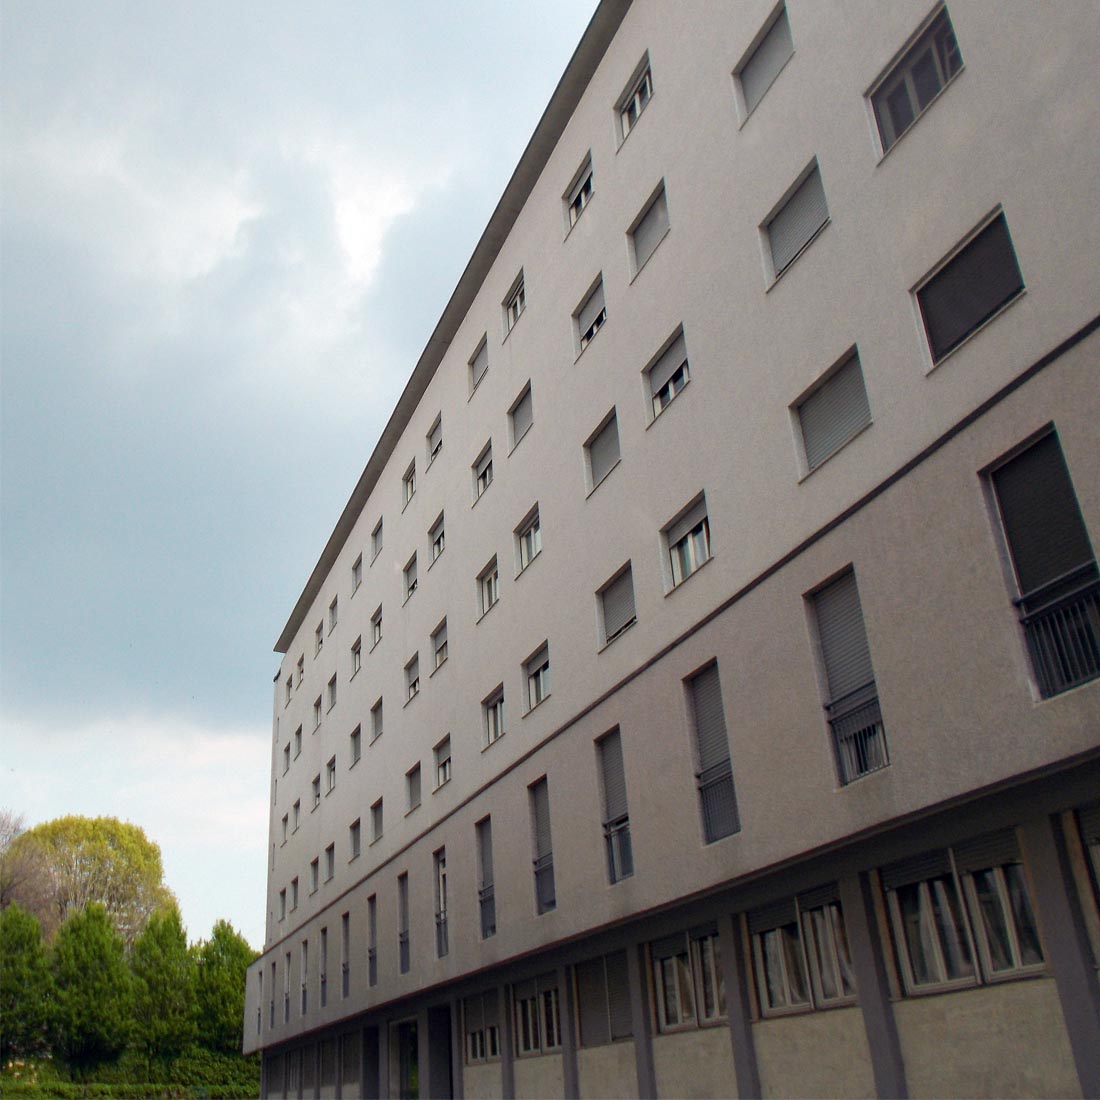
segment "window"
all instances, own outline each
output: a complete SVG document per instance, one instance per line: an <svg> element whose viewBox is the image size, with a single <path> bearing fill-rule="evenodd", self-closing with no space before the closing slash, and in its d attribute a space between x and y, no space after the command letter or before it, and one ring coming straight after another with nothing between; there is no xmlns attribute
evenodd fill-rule
<svg viewBox="0 0 1100 1100"><path fill-rule="evenodd" d="M626 951L619 952L578 963L575 969L577 988L577 1009L580 1043L583 1048L603 1045L633 1036Z"/></svg>
<svg viewBox="0 0 1100 1100"><path fill-rule="evenodd" d="M371 839L372 843L380 839L383 834L383 799L379 798L371 807Z"/></svg>
<svg viewBox="0 0 1100 1100"><path fill-rule="evenodd" d="M352 670L351 674L353 677L361 670L362 642L362 638L360 634L352 644L351 649L351 658Z"/></svg>
<svg viewBox="0 0 1100 1100"><path fill-rule="evenodd" d="M514 448L525 435L532 425L533 419L533 408L530 382L529 381L509 412L511 431L512 447Z"/></svg>
<svg viewBox="0 0 1100 1100"><path fill-rule="evenodd" d="M293 737L294 753L295 759L301 754L302 748L302 738L303 728L300 724L295 731Z"/></svg>
<svg viewBox="0 0 1100 1100"><path fill-rule="evenodd" d="M435 785L437 789L451 780L451 741L448 735L434 748L435 776Z"/></svg>
<svg viewBox="0 0 1100 1100"><path fill-rule="evenodd" d="M334 844L329 844L325 850L325 882L329 881L334 877L335 869L335 848Z"/></svg>
<svg viewBox="0 0 1100 1100"><path fill-rule="evenodd" d="M1008 829L956 845L950 849L925 853L881 869L882 882L885 889L903 981L908 994L995 981L1041 971L1045 962L1014 830Z"/></svg>
<svg viewBox="0 0 1100 1100"><path fill-rule="evenodd" d="M573 316L579 341L579 353L584 351L606 321L607 313L605 306L602 274L593 288Z"/></svg>
<svg viewBox="0 0 1100 1100"><path fill-rule="evenodd" d="M1041 696L1050 697L1100 675L1100 574L1058 438L1052 431L992 472L991 480L1019 594L1016 601Z"/></svg>
<svg viewBox="0 0 1100 1100"><path fill-rule="evenodd" d="M399 956L399 971L403 974L408 973L410 968L409 915L408 884L408 873L402 873L397 877L398 893L398 924Z"/></svg>
<svg viewBox="0 0 1100 1100"><path fill-rule="evenodd" d="M378 978L377 967L377 896L373 894L368 897L368 985L373 988L377 983Z"/></svg>
<svg viewBox="0 0 1100 1100"><path fill-rule="evenodd" d="M773 277L777 279L801 254L828 222L829 216L820 172L816 159L792 192L783 201L764 226L768 241L773 269Z"/></svg>
<svg viewBox="0 0 1100 1100"><path fill-rule="evenodd" d="M446 617L432 634L431 638L433 654L433 668L438 669L448 658L447 626Z"/></svg>
<svg viewBox="0 0 1100 1100"><path fill-rule="evenodd" d="M665 186L663 180L656 193L652 196L647 205L628 231L632 256L634 274L641 270L669 230L669 216Z"/></svg>
<svg viewBox="0 0 1100 1100"><path fill-rule="evenodd" d="M286 844L288 837L288 815L283 815L281 823L281 844Z"/></svg>
<svg viewBox="0 0 1100 1100"><path fill-rule="evenodd" d="M498 1000L494 990L464 998L462 1003L465 1040L465 1059L468 1064L499 1058L500 1052Z"/></svg>
<svg viewBox="0 0 1100 1100"><path fill-rule="evenodd" d="M524 669L527 681L527 693L528 711L540 704L550 693L550 664L548 646L545 642L525 663Z"/></svg>
<svg viewBox="0 0 1100 1100"><path fill-rule="evenodd" d="M805 394L794 407L802 438L807 470L812 472L871 422L871 414L858 354L854 349Z"/></svg>
<svg viewBox="0 0 1100 1100"><path fill-rule="evenodd" d="M292 681L292 677L285 682L285 695L284 706L289 704L291 700L293 687Z"/></svg>
<svg viewBox="0 0 1100 1100"><path fill-rule="evenodd" d="M431 562L434 563L438 558L445 548L445 531L444 514L441 513L429 531L428 535L431 547Z"/></svg>
<svg viewBox="0 0 1100 1100"><path fill-rule="evenodd" d="M620 461L620 448L616 412L613 408L610 414L585 445L586 456L591 490L595 489Z"/></svg>
<svg viewBox="0 0 1100 1100"><path fill-rule="evenodd" d="M433 854L435 916L436 936L436 952L438 958L446 957L449 951L448 932L448 907L446 859L445 849L441 849Z"/></svg>
<svg viewBox="0 0 1100 1100"><path fill-rule="evenodd" d="M628 562L626 567L621 571L597 593L601 630L604 646L612 641L636 622L635 604L631 566Z"/></svg>
<svg viewBox="0 0 1100 1100"><path fill-rule="evenodd" d="M648 392L650 396L653 417L658 416L687 384L690 378L688 361L683 333L681 328L669 345L646 370Z"/></svg>
<svg viewBox="0 0 1100 1100"><path fill-rule="evenodd" d="M475 501L480 498L492 482L493 476L492 446L490 440L473 465L474 489Z"/></svg>
<svg viewBox="0 0 1100 1100"><path fill-rule="evenodd" d="M748 918L760 1011L766 1016L853 1003L855 999L855 979L839 897L834 883L797 898L782 900L749 913Z"/></svg>
<svg viewBox="0 0 1100 1100"><path fill-rule="evenodd" d="M330 679L327 686L327 691L328 709L330 710L336 705L337 697L337 681L335 672Z"/></svg>
<svg viewBox="0 0 1100 1100"><path fill-rule="evenodd" d="M357 725L350 734L349 741L349 748L350 762L349 767L354 765L361 759L362 749L361 726Z"/></svg>
<svg viewBox="0 0 1100 1100"><path fill-rule="evenodd" d="M383 701L380 697L372 707L370 712L371 720L371 741L377 740L383 734Z"/></svg>
<svg viewBox="0 0 1100 1100"><path fill-rule="evenodd" d="M469 361L470 393L474 392L487 371L489 364L487 346L487 339L484 335L474 355Z"/></svg>
<svg viewBox="0 0 1100 1100"><path fill-rule="evenodd" d="M362 583L363 558L361 553L352 564L352 588L353 594Z"/></svg>
<svg viewBox="0 0 1100 1100"><path fill-rule="evenodd" d="M689 933L679 933L650 944L657 1011L658 1029L663 1032L716 1022L726 1015L724 984L721 971L717 926L707 925L693 930Z"/></svg>
<svg viewBox="0 0 1100 1100"><path fill-rule="evenodd" d="M485 746L490 745L501 737L506 731L504 717L504 694L502 686L498 686L482 704L485 721Z"/></svg>
<svg viewBox="0 0 1100 1100"><path fill-rule="evenodd" d="M482 615L486 614L497 602L499 598L499 576L496 556L494 556L478 577L480 604Z"/></svg>
<svg viewBox="0 0 1100 1100"><path fill-rule="evenodd" d="M286 889L281 889L279 892L279 920L285 920L287 911L287 893Z"/></svg>
<svg viewBox="0 0 1100 1100"><path fill-rule="evenodd" d="M739 831L740 827L718 667L715 662L686 682L693 722L698 770L696 775L705 843L711 843Z"/></svg>
<svg viewBox="0 0 1100 1100"><path fill-rule="evenodd" d="M632 79L617 104L622 139L627 138L653 95L653 83L647 54L642 60Z"/></svg>
<svg viewBox="0 0 1100 1100"><path fill-rule="evenodd" d="M336 757L332 756L326 764L326 794L331 792L334 788L336 783Z"/></svg>
<svg viewBox="0 0 1100 1100"><path fill-rule="evenodd" d="M300 822L300 814L301 804L300 800L296 800L292 807L292 832L297 832Z"/></svg>
<svg viewBox="0 0 1100 1100"><path fill-rule="evenodd" d="M522 522L515 532L519 572L523 571L541 551L541 530L539 510L537 503L534 508Z"/></svg>
<svg viewBox="0 0 1100 1100"><path fill-rule="evenodd" d="M710 534L705 497L693 505L677 520L666 529L665 536L669 551L673 587L679 585L701 567L710 557Z"/></svg>
<svg viewBox="0 0 1100 1100"><path fill-rule="evenodd" d="M341 998L347 998L350 993L350 913L344 913L341 917Z"/></svg>
<svg viewBox="0 0 1100 1100"><path fill-rule="evenodd" d="M567 223L567 227L572 227L577 221L593 196L593 175L591 157L589 152L578 170L563 197Z"/></svg>
<svg viewBox="0 0 1100 1100"><path fill-rule="evenodd" d="M317 809L320 804L321 796L321 778L319 774L313 778L311 786L312 794L312 810Z"/></svg>
<svg viewBox="0 0 1100 1100"><path fill-rule="evenodd" d="M317 626L315 630L315 657L320 654L323 647L324 640L323 619Z"/></svg>
<svg viewBox="0 0 1100 1100"><path fill-rule="evenodd" d="M513 988L515 1015L516 1053L522 1056L543 1053L560 1049L561 1041L558 986L556 974L550 973L535 979L516 983Z"/></svg>
<svg viewBox="0 0 1100 1100"><path fill-rule="evenodd" d="M522 269L502 305L505 335L509 333L522 314L525 307L525 297L524 276Z"/></svg>
<svg viewBox="0 0 1100 1100"><path fill-rule="evenodd" d="M421 771L420 764L416 763L406 774L406 812L410 812L421 805Z"/></svg>
<svg viewBox="0 0 1100 1100"><path fill-rule="evenodd" d="M536 905L536 913L541 914L553 910L556 904L547 780L543 778L529 787L534 855L533 862Z"/></svg>
<svg viewBox="0 0 1100 1100"><path fill-rule="evenodd" d="M429 467L441 451L443 444L442 424L441 413L435 420L427 435L428 463Z"/></svg>
<svg viewBox="0 0 1100 1100"><path fill-rule="evenodd" d="M300 687L304 679L304 654L299 656L297 663L297 669L298 675L297 686Z"/></svg>
<svg viewBox="0 0 1100 1100"><path fill-rule="evenodd" d="M283 747L283 774L285 775L289 771L290 763L290 757L291 747L289 743Z"/></svg>
<svg viewBox="0 0 1100 1100"><path fill-rule="evenodd" d="M811 597L828 694L825 710L832 731L841 784L846 784L889 763L885 735L860 601L854 572L850 570Z"/></svg>
<svg viewBox="0 0 1100 1100"><path fill-rule="evenodd" d="M405 676L407 700L413 699L419 693L419 664L418 655L417 653L405 667Z"/></svg>
<svg viewBox="0 0 1100 1100"><path fill-rule="evenodd" d="M371 626L372 648L378 644L382 638L382 626L383 622L382 613L382 607L380 604L371 617Z"/></svg>
<svg viewBox="0 0 1100 1100"><path fill-rule="evenodd" d="M383 520L381 517L372 532L371 541L372 562L376 558L383 548Z"/></svg>
<svg viewBox="0 0 1100 1100"><path fill-rule="evenodd" d="M290 1016L290 990L291 952L287 951L285 955L284 978L284 1022L289 1022ZM293 1067L289 1075L291 1079L290 1083L294 1084L293 1078L295 1075Z"/></svg>
<svg viewBox="0 0 1100 1100"><path fill-rule="evenodd" d="M941 8L928 26L890 69L870 94L884 153L892 147L962 68L962 59L951 23L946 10Z"/></svg>
<svg viewBox="0 0 1100 1100"><path fill-rule="evenodd" d="M496 934L496 920L493 866L491 818L487 817L475 825L477 855L478 891L481 938L486 939Z"/></svg>
<svg viewBox="0 0 1100 1100"><path fill-rule="evenodd" d="M308 1008L308 973L309 951L308 940L302 940L300 947L300 1006L302 1016L306 1015Z"/></svg>
<svg viewBox="0 0 1100 1100"><path fill-rule="evenodd" d="M404 568L403 573L403 581L406 601L415 592L418 586L417 565L417 557L415 551Z"/></svg>
<svg viewBox="0 0 1100 1100"><path fill-rule="evenodd" d="M329 606L328 619L328 627L330 634L337 624L338 618L338 597L334 597Z"/></svg>
<svg viewBox="0 0 1100 1100"><path fill-rule="evenodd" d="M323 1009L327 1004L327 973L328 951L328 937L327 928L321 927L320 932L319 986L320 990L320 1005Z"/></svg>
<svg viewBox="0 0 1100 1100"><path fill-rule="evenodd" d="M359 857L361 853L361 821L358 817L349 827L349 859L355 859Z"/></svg>
<svg viewBox="0 0 1100 1100"><path fill-rule="evenodd" d="M290 907L292 911L298 907L299 893L299 879L296 877L291 880L290 887Z"/></svg>
<svg viewBox="0 0 1100 1100"><path fill-rule="evenodd" d="M735 71L743 100L743 117L747 117L756 107L793 53L793 44L785 5L778 12Z"/></svg>
<svg viewBox="0 0 1100 1100"><path fill-rule="evenodd" d="M915 291L933 360L937 363L1024 291L1024 284L1005 218L1001 212Z"/></svg>
<svg viewBox="0 0 1100 1100"><path fill-rule="evenodd" d="M313 706L313 713L314 729L319 728L322 718L322 699L319 695L315 700Z"/></svg>
<svg viewBox="0 0 1100 1100"><path fill-rule="evenodd" d="M608 862L609 882L614 883L633 874L633 864L627 798L620 732L616 728L595 743L602 787L603 815L603 825Z"/></svg>
<svg viewBox="0 0 1100 1100"><path fill-rule="evenodd" d="M416 480L415 459L410 464L402 478L402 498L403 506L408 504L415 494L416 488Z"/></svg>

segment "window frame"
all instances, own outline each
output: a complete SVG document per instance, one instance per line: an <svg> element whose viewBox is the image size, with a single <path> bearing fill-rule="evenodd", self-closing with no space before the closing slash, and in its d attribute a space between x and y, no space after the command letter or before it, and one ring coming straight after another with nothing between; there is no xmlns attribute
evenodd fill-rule
<svg viewBox="0 0 1100 1100"><path fill-rule="evenodd" d="M484 717L483 728L484 740L483 749L489 748L508 732L506 727L505 696L503 684L500 684L482 700L482 708Z"/></svg>
<svg viewBox="0 0 1100 1100"><path fill-rule="evenodd" d="M479 595L479 605L481 612L479 620L485 617L500 601L500 589L499 566L497 557L495 554L478 575L477 579Z"/></svg>
<svg viewBox="0 0 1100 1100"><path fill-rule="evenodd" d="M487 343L487 331L479 340L474 352L467 363L469 387L469 397L472 398L490 368ZM478 364L483 352L485 357L484 365L478 374Z"/></svg>
<svg viewBox="0 0 1100 1100"><path fill-rule="evenodd" d="M654 255L671 230L671 218L668 201L666 181L663 177L649 196L638 214L628 228L626 233L628 241L631 276L631 282L635 279ZM662 200L664 208L664 226L655 237L649 250L643 257L639 254L636 233Z"/></svg>
<svg viewBox="0 0 1100 1100"><path fill-rule="evenodd" d="M780 2L771 12L734 68L732 74L734 80L735 96L739 119L739 128L745 126L749 119L766 97L768 93L795 54L793 35L785 2ZM787 36L790 42L790 51L775 70L751 105L745 91L744 78L743 74L757 57L761 48L773 32L781 19L785 19L787 23Z"/></svg>
<svg viewBox="0 0 1100 1100"><path fill-rule="evenodd" d="M654 992L654 1015L657 1033L672 1033L719 1025L728 1018L728 1009L724 1009L726 995L720 962L719 932L708 928L682 932L647 944ZM666 994L673 990L678 1019L670 1020L668 1013L670 1002ZM668 955L673 939L682 940L683 950ZM706 1012L708 985L711 990L710 998L716 1011ZM709 966L701 945L705 942L710 944ZM674 960L676 964L670 971L662 964ZM669 972L675 979L674 991L669 983ZM685 1015L684 1008L690 1006L690 1019Z"/></svg>
<svg viewBox="0 0 1100 1100"><path fill-rule="evenodd" d="M701 495L678 514L662 531L671 582L670 591L676 590L713 558L708 508L705 495ZM685 526L684 534L680 535L678 530Z"/></svg>
<svg viewBox="0 0 1100 1100"><path fill-rule="evenodd" d="M562 196L566 237L577 223L594 196L593 171L591 149L586 154Z"/></svg>
<svg viewBox="0 0 1100 1100"><path fill-rule="evenodd" d="M446 549L445 524L445 514L442 510L428 532L430 548L430 555L429 570Z"/></svg>
<svg viewBox="0 0 1100 1100"><path fill-rule="evenodd" d="M414 497L416 492L416 463L414 458L410 463L402 477L402 512L410 504Z"/></svg>
<svg viewBox="0 0 1100 1100"><path fill-rule="evenodd" d="M653 98L654 85L648 49L633 70L631 77L615 104L617 147L621 147L637 126L643 113Z"/></svg>
<svg viewBox="0 0 1100 1100"><path fill-rule="evenodd" d="M442 414L438 413L426 435L427 447L427 468L431 466L440 453L443 447L442 420ZM439 436L433 444L433 438Z"/></svg>
<svg viewBox="0 0 1100 1100"><path fill-rule="evenodd" d="M529 713L548 699L551 693L550 678L550 658L548 641L544 641L524 662L524 673L527 686L525 696L527 703L526 713Z"/></svg>
<svg viewBox="0 0 1100 1100"><path fill-rule="evenodd" d="M452 749L451 738L449 733L433 747L433 759L435 771L435 784L433 790L438 790L452 779ZM446 755L440 755L445 751Z"/></svg>
<svg viewBox="0 0 1100 1100"><path fill-rule="evenodd" d="M525 311L525 281L523 268L521 268L517 276L501 304L505 341Z"/></svg>
<svg viewBox="0 0 1100 1100"><path fill-rule="evenodd" d="M445 615L440 623L432 632L430 636L433 658L433 665L432 674L443 666L448 658L447 619ZM441 643L438 637L443 634Z"/></svg>
<svg viewBox="0 0 1100 1100"><path fill-rule="evenodd" d="M537 502L514 531L516 549L517 577L524 572L540 555L542 550L541 533L541 522L539 506Z"/></svg>
<svg viewBox="0 0 1100 1100"><path fill-rule="evenodd" d="M491 437L472 464L474 504L478 502L493 482L493 465L492 442Z"/></svg>
<svg viewBox="0 0 1100 1100"><path fill-rule="evenodd" d="M514 450L530 431L533 426L533 402L531 381L529 379L508 410L509 430L511 442L510 453ZM515 416L516 412L526 399L530 409L530 417L525 428L517 436Z"/></svg>
<svg viewBox="0 0 1100 1100"><path fill-rule="evenodd" d="M608 315L606 300L606 292L602 270L582 298L572 315L573 328L577 346L575 353L578 360L606 324ZM598 292L602 299L600 311L586 329L581 330L581 318L589 304Z"/></svg>
<svg viewBox="0 0 1100 1100"><path fill-rule="evenodd" d="M667 409L691 381L691 366L682 323L663 344L660 349L646 364L642 370L643 381L647 404L647 429ZM654 390L654 373L662 366L667 355L677 359L679 353L674 355L678 344L682 344L682 361L658 389ZM669 394L667 399L661 398L667 389ZM677 384L676 377L681 375L681 379Z"/></svg>

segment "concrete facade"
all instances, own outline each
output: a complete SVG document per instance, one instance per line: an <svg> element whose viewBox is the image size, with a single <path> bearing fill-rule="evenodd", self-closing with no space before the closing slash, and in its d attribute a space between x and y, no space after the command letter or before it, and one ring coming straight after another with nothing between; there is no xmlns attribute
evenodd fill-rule
<svg viewBox="0 0 1100 1100"><path fill-rule="evenodd" d="M1100 612L1094 553L1100 542L1100 276L1095 191L1100 9L1083 3L1028 8L956 0L945 40L938 5L751 0L735 5L603 0L281 635L274 701L267 941L247 984L245 1050L263 1050L265 1096L1091 1095L1100 1090L1100 838L1091 827L1100 793ZM1054 432L1093 556L1072 599L1060 589L1056 649L1081 651L1074 682L1045 688L1021 623L1019 546L1006 541L996 471ZM986 228L1005 226L1020 279L945 352L931 326L931 286ZM823 604L830 581L853 575L880 719L845 758ZM856 353L868 412L819 463L813 457L808 398ZM918 76L928 33L943 85L896 141L876 121L884 90ZM735 807L708 802L701 673L719 685L718 738ZM612 799L599 740L618 730L631 861L610 840ZM817 180L826 205L779 276L780 226ZM679 334L688 374L661 408L650 373ZM611 588L628 566L634 616L610 639ZM678 558L679 520L704 533ZM605 320L586 333L593 291L603 295ZM487 876L495 910L492 935L482 935ZM481 849L489 821L492 875ZM503 734L491 708L503 692Z"/></svg>

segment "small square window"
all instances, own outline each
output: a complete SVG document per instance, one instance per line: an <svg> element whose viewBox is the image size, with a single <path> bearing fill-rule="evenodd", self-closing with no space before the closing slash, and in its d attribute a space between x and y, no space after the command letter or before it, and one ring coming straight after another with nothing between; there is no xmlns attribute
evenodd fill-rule
<svg viewBox="0 0 1100 1100"><path fill-rule="evenodd" d="M372 833L371 837L372 843L380 839L383 834L383 799L379 798L371 807L371 829Z"/></svg>
<svg viewBox="0 0 1100 1100"><path fill-rule="evenodd" d="M451 777L451 744L450 737L446 736L434 749L435 773L435 785L437 789L449 781Z"/></svg>
<svg viewBox="0 0 1100 1100"><path fill-rule="evenodd" d="M335 672L330 679L327 686L328 704L328 710L330 710L336 705L337 697L337 681Z"/></svg>
<svg viewBox="0 0 1100 1100"><path fill-rule="evenodd" d="M884 153L906 132L962 68L962 58L950 20L945 9L940 8L928 26L875 86L870 97Z"/></svg>
<svg viewBox="0 0 1100 1100"><path fill-rule="evenodd" d="M642 268L669 231L669 216L665 186L663 180L657 191L651 198L642 212L628 231L635 275Z"/></svg>
<svg viewBox="0 0 1100 1100"><path fill-rule="evenodd" d="M448 652L447 629L447 621L445 617L431 636L433 655L434 668L437 669L447 660Z"/></svg>
<svg viewBox="0 0 1100 1100"><path fill-rule="evenodd" d="M428 455L428 466L432 463L442 450L443 441L441 413L436 419L428 433L427 437Z"/></svg>
<svg viewBox="0 0 1100 1100"><path fill-rule="evenodd" d="M412 499L415 494L416 488L416 480L415 459L409 466L402 478L402 498L403 506L408 504Z"/></svg>
<svg viewBox="0 0 1100 1100"><path fill-rule="evenodd" d="M664 531L669 552L673 587L679 585L701 567L710 557L710 543L709 522L704 498L690 508Z"/></svg>
<svg viewBox="0 0 1100 1100"><path fill-rule="evenodd" d="M410 812L421 805L421 771L420 764L418 763L406 773L406 812Z"/></svg>
<svg viewBox="0 0 1100 1100"><path fill-rule="evenodd" d="M493 476L492 444L490 439L473 465L474 491L475 502L481 497L492 482Z"/></svg>
<svg viewBox="0 0 1100 1100"><path fill-rule="evenodd" d="M528 710L533 709L548 697L550 693L550 664L548 644L544 643L536 653L525 662L524 668L527 684L527 698Z"/></svg>
<svg viewBox="0 0 1100 1100"><path fill-rule="evenodd" d="M538 505L537 504L515 531L517 546L518 571L522 573L541 551L541 529Z"/></svg>
<svg viewBox="0 0 1100 1100"><path fill-rule="evenodd" d="M524 275L522 269L502 305L504 320L505 335L507 335L515 325L525 309L525 294Z"/></svg>
<svg viewBox="0 0 1100 1100"><path fill-rule="evenodd" d="M480 608L482 615L486 614L497 602L499 598L499 575L496 555L495 555L479 575L478 580Z"/></svg>
<svg viewBox="0 0 1100 1100"><path fill-rule="evenodd" d="M330 634L337 624L338 618L338 597L334 597L329 606L328 621L328 627Z"/></svg>
<svg viewBox="0 0 1100 1100"><path fill-rule="evenodd" d="M352 566L352 588L353 594L358 588L362 582L363 562L362 553L355 560Z"/></svg>
<svg viewBox="0 0 1100 1100"><path fill-rule="evenodd" d="M470 385L470 394L474 392L487 371L489 366L487 346L487 338L483 336L473 356L468 362Z"/></svg>
<svg viewBox="0 0 1100 1100"><path fill-rule="evenodd" d="M499 685L483 702L482 705L485 722L485 746L490 745L506 733L505 721L503 685Z"/></svg>
<svg viewBox="0 0 1100 1100"><path fill-rule="evenodd" d="M372 707L370 712L371 722L371 741L377 740L383 734L383 701L380 697Z"/></svg>
<svg viewBox="0 0 1100 1100"><path fill-rule="evenodd" d="M372 532L371 543L372 562L376 558L383 548L383 520L381 517Z"/></svg>
<svg viewBox="0 0 1100 1100"><path fill-rule="evenodd" d="M626 567L622 570L598 592L601 629L604 644L608 644L636 622L635 602L631 564L627 563Z"/></svg>
<svg viewBox="0 0 1100 1100"><path fill-rule="evenodd" d="M588 470L590 491L597 487L620 461L620 448L616 410L612 409L601 425L585 444L585 450Z"/></svg>
<svg viewBox="0 0 1100 1100"><path fill-rule="evenodd" d="M371 626L372 648L378 644L382 639L382 607L380 604L371 618Z"/></svg>
<svg viewBox="0 0 1100 1100"><path fill-rule="evenodd" d="M743 121L754 110L793 54L793 44L786 6L782 6L755 41L734 72L741 93Z"/></svg>
<svg viewBox="0 0 1100 1100"><path fill-rule="evenodd" d="M412 659L405 667L405 676L407 700L411 700L419 693L419 664L418 655L415 655Z"/></svg>
<svg viewBox="0 0 1100 1100"><path fill-rule="evenodd" d="M436 521L433 525L428 534L431 547L431 562L434 563L438 558L445 548L445 532L444 515L442 512Z"/></svg>
<svg viewBox="0 0 1100 1100"><path fill-rule="evenodd" d="M590 152L575 175L572 182L563 197L567 227L571 227L575 224L593 196L593 172Z"/></svg>
<svg viewBox="0 0 1100 1100"><path fill-rule="evenodd" d="M647 389L650 398L652 417L656 418L685 387L690 379L690 373L685 341L682 329L677 332L670 343L646 369Z"/></svg>
<svg viewBox="0 0 1100 1100"><path fill-rule="evenodd" d="M533 410L531 385L529 381L509 411L512 447L514 448L526 434L533 422Z"/></svg>
<svg viewBox="0 0 1100 1100"><path fill-rule="evenodd" d="M601 275L578 309L573 314L574 324L579 346L578 354L585 350L605 323L607 318L604 296L604 287Z"/></svg>
<svg viewBox="0 0 1100 1100"><path fill-rule="evenodd" d="M351 676L355 676L361 669L362 645L362 637L360 635L351 646L352 668Z"/></svg>
<svg viewBox="0 0 1100 1100"><path fill-rule="evenodd" d="M405 597L406 600L414 594L418 586L417 561L417 554L414 552L403 570L403 578Z"/></svg>
<svg viewBox="0 0 1100 1100"><path fill-rule="evenodd" d="M634 127L651 98L653 93L653 82L647 53L639 64L631 81L617 102L616 109L618 114L621 137L624 141Z"/></svg>
<svg viewBox="0 0 1100 1100"><path fill-rule="evenodd" d="M326 794L330 793L334 790L336 783L336 757L332 756L326 764Z"/></svg>
<svg viewBox="0 0 1100 1100"><path fill-rule="evenodd" d="M349 827L349 859L356 859L361 853L361 824L360 819L356 819Z"/></svg>
<svg viewBox="0 0 1100 1100"><path fill-rule="evenodd" d="M361 759L362 749L362 743L361 726L357 725L350 735L349 744L351 767Z"/></svg>
<svg viewBox="0 0 1100 1100"><path fill-rule="evenodd" d="M773 279L778 279L814 240L829 221L829 214L820 170L815 159L799 182L768 219L763 228L767 238L773 269Z"/></svg>

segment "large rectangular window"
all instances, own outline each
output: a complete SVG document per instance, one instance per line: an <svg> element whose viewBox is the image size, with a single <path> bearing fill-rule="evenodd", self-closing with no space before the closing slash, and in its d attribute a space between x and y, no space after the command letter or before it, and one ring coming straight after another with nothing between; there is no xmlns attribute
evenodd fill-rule
<svg viewBox="0 0 1100 1100"><path fill-rule="evenodd" d="M536 912L541 914L556 908L556 901L547 779L543 778L529 788L534 854L533 865L536 902Z"/></svg>
<svg viewBox="0 0 1100 1100"><path fill-rule="evenodd" d="M449 949L448 920L448 894L446 853L445 849L440 849L433 855L436 941L436 951L438 959L447 956Z"/></svg>
<svg viewBox="0 0 1100 1100"><path fill-rule="evenodd" d="M603 824L608 862L609 882L614 883L633 874L633 862L627 797L620 732L617 728L596 742L599 771L602 786Z"/></svg>
<svg viewBox="0 0 1100 1100"><path fill-rule="evenodd" d="M1057 435L1051 432L992 472L991 478L1018 587L1017 604L1041 695L1049 697L1100 675L1100 574Z"/></svg>
<svg viewBox="0 0 1100 1100"><path fill-rule="evenodd" d="M398 897L398 928L399 972L403 974L408 973L410 969L409 910L408 873L402 873L397 877Z"/></svg>
<svg viewBox="0 0 1100 1100"><path fill-rule="evenodd" d="M463 998L462 1006L465 1041L465 1062L471 1064L500 1058L499 1014L497 994L494 990Z"/></svg>
<svg viewBox="0 0 1100 1100"><path fill-rule="evenodd" d="M670 1031L715 1022L726 1015L724 983L722 977L717 927L713 924L694 929L689 933L679 933L654 942L650 946L659 1031Z"/></svg>
<svg viewBox="0 0 1100 1100"><path fill-rule="evenodd" d="M475 825L478 872L478 890L481 936L484 940L496 934L496 919L491 818L487 817Z"/></svg>
<svg viewBox="0 0 1100 1100"><path fill-rule="evenodd" d="M710 843L739 831L740 825L732 773L726 724L717 664L712 664L687 682L693 719L698 769L696 774L705 842Z"/></svg>
<svg viewBox="0 0 1100 1100"><path fill-rule="evenodd" d="M535 979L516 983L513 989L515 1020L516 1052L521 1056L548 1052L560 1049L561 1041L558 988L556 974L550 973Z"/></svg>
<svg viewBox="0 0 1100 1100"><path fill-rule="evenodd" d="M577 1007L580 1043L584 1047L598 1046L632 1037L632 1028L627 959L625 950L579 963L576 967Z"/></svg>

